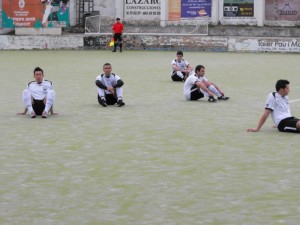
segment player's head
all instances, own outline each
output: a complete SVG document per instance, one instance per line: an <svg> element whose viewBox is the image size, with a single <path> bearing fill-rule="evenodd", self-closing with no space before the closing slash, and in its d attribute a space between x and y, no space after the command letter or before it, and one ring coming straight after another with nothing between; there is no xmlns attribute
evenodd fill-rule
<svg viewBox="0 0 300 225"><path fill-rule="evenodd" d="M116 22L120 22L120 18L116 18Z"/></svg>
<svg viewBox="0 0 300 225"><path fill-rule="evenodd" d="M177 51L176 56L180 56L183 57L183 52L181 51Z"/></svg>
<svg viewBox="0 0 300 225"><path fill-rule="evenodd" d="M195 68L195 72L197 75L204 76L205 71L205 67L202 65L197 65Z"/></svg>
<svg viewBox="0 0 300 225"><path fill-rule="evenodd" d="M43 71L40 67L36 67L34 70L33 74L34 74L35 81L39 83L41 83L43 80L44 75Z"/></svg>
<svg viewBox="0 0 300 225"><path fill-rule="evenodd" d="M183 52L181 51L177 51L176 56L177 61L180 62L182 60L183 56Z"/></svg>
<svg viewBox="0 0 300 225"><path fill-rule="evenodd" d="M281 93L282 95L283 96L288 95L289 91L289 83L291 83L287 80L279 79L281 80L278 80L275 86L277 92L283 92Z"/></svg>
<svg viewBox="0 0 300 225"><path fill-rule="evenodd" d="M103 71L105 75L107 75L111 74L112 68L111 64L109 63L105 63L103 66Z"/></svg>

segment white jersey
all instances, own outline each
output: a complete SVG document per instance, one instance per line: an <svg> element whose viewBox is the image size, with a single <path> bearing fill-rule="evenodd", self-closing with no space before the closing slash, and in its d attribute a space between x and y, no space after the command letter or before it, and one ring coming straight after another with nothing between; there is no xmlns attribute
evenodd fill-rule
<svg viewBox="0 0 300 225"><path fill-rule="evenodd" d="M178 59L174 59L172 62L172 67L171 72L172 70L171 74L171 76L174 70L173 65L175 65L181 69L182 70L188 68L189 64L188 62L183 59L179 62L179 61L176 60Z"/></svg>
<svg viewBox="0 0 300 225"><path fill-rule="evenodd" d="M53 90L53 86L51 81L45 80L44 80L40 83L35 82L37 81L33 81L28 84L27 89L29 90L32 97L37 100L43 100L46 96L49 90Z"/></svg>
<svg viewBox="0 0 300 225"><path fill-rule="evenodd" d="M201 75L198 79L200 80L198 81L204 82L208 82L209 80L205 77L203 76L202 78ZM194 75L195 75L195 74L194 73Z"/></svg>
<svg viewBox="0 0 300 225"><path fill-rule="evenodd" d="M200 81L202 80L195 75L197 74L192 74L194 75L190 75L186 80L184 84L184 96L186 100L190 100L190 96L191 92L195 90L196 89L198 89L198 87L195 87L195 83L199 81Z"/></svg>
<svg viewBox="0 0 300 225"><path fill-rule="evenodd" d="M113 86L118 83L116 82L121 79L119 76L113 73L112 73L108 76L107 76L103 74L97 76L96 79L97 80L98 80L103 84L108 87L109 86ZM110 93L110 91L106 90L105 91L106 93Z"/></svg>
<svg viewBox="0 0 300 225"><path fill-rule="evenodd" d="M281 95L276 92L275 92L268 94L267 99L265 105L265 109L267 109L271 110L271 114L273 121L277 127L281 120L291 116L291 114L288 100L288 96L286 96L282 97Z"/></svg>

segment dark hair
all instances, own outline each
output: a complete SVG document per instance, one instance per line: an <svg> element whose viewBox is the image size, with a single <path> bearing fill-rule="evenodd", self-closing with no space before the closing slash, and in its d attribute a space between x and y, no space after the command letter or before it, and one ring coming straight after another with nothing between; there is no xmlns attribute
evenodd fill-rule
<svg viewBox="0 0 300 225"><path fill-rule="evenodd" d="M177 54L175 55L179 55L183 56L183 52L181 51L177 51Z"/></svg>
<svg viewBox="0 0 300 225"><path fill-rule="evenodd" d="M195 68L195 72L196 74L198 70L199 72L202 68L206 68L202 65L197 65Z"/></svg>
<svg viewBox="0 0 300 225"><path fill-rule="evenodd" d="M40 71L43 73L43 71L40 67L36 67L33 72L35 75L35 72Z"/></svg>
<svg viewBox="0 0 300 225"><path fill-rule="evenodd" d="M111 66L111 64L109 63L105 63L103 66L103 67L107 66Z"/></svg>
<svg viewBox="0 0 300 225"><path fill-rule="evenodd" d="M119 21L120 19L121 18L116 18L116 21Z"/></svg>
<svg viewBox="0 0 300 225"><path fill-rule="evenodd" d="M288 80L284 80L280 79L282 80L278 80L275 86L277 93L282 87L283 89L286 88L287 85L289 85L289 81Z"/></svg>

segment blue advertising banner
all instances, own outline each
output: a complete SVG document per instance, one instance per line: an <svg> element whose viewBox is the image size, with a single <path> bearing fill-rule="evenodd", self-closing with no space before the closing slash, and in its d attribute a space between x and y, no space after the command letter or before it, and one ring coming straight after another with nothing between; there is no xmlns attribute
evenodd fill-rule
<svg viewBox="0 0 300 225"><path fill-rule="evenodd" d="M211 14L212 0L181 0L181 18L186 18L205 17L211 17Z"/></svg>

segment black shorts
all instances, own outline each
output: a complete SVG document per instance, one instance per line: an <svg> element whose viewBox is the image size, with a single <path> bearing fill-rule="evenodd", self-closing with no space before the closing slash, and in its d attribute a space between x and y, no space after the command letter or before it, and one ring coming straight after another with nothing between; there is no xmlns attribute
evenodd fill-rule
<svg viewBox="0 0 300 225"><path fill-rule="evenodd" d="M116 41L121 42L123 41L122 37L122 33L115 33L114 35L114 39L115 43Z"/></svg>
<svg viewBox="0 0 300 225"><path fill-rule="evenodd" d="M173 71L171 78L173 81L182 81L185 79L183 78L182 78L179 76L178 76L176 71ZM186 76L186 73L184 72L181 73L185 76L184 77Z"/></svg>
<svg viewBox="0 0 300 225"><path fill-rule="evenodd" d="M201 92L199 88L195 85L190 89L193 90L190 94L190 100L197 100L204 97L203 93Z"/></svg>
<svg viewBox="0 0 300 225"><path fill-rule="evenodd" d="M280 121L280 122L278 126L278 130L282 132L287 132L300 133L300 132L298 129L297 131L296 125L299 120L298 118L293 117L290 117L286 118Z"/></svg>
<svg viewBox="0 0 300 225"><path fill-rule="evenodd" d="M115 97L111 94L105 94L105 97L107 105L113 105L117 102L117 98ZM101 100L100 96L98 94L98 101L100 105L100 100Z"/></svg>
<svg viewBox="0 0 300 225"><path fill-rule="evenodd" d="M33 109L37 116L38 115L42 115L43 112L45 108L44 100L39 100L33 99L33 103L32 105Z"/></svg>

